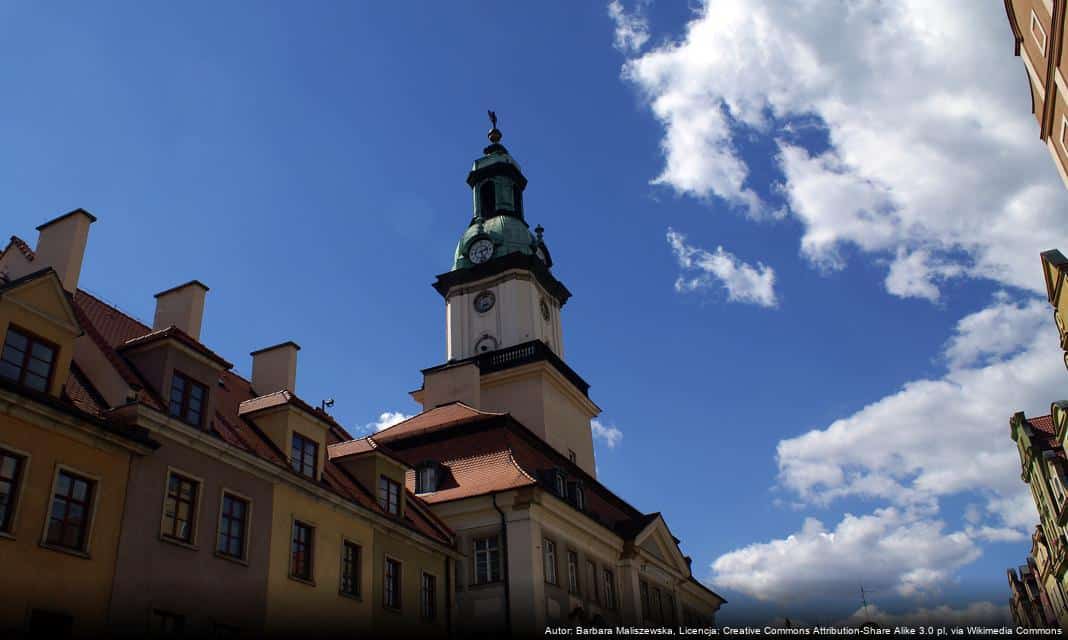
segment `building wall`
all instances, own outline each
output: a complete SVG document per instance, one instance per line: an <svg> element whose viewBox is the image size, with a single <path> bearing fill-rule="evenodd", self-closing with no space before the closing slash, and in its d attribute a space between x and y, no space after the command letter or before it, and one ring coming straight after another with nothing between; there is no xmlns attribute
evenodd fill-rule
<svg viewBox="0 0 1068 640"><path fill-rule="evenodd" d="M294 632L314 628L320 631L343 627L354 632L370 630L374 604L371 566L369 559L374 546L374 536L370 522L353 516L333 504L287 483L279 483L274 486L270 554L267 582L267 628L275 632ZM311 581L302 581L290 576L290 544L294 519L315 527ZM358 544L362 549L360 598L349 597L339 593L342 545L345 540Z"/></svg>
<svg viewBox="0 0 1068 640"><path fill-rule="evenodd" d="M374 533L373 555L367 565L373 568L369 577L372 589L371 605L375 613L374 631L379 634L409 637L437 637L445 635L452 612L447 609L447 585L454 584L454 578L448 574L454 571L442 554L435 553L402 537L377 527ZM385 561L387 557L401 561L401 609L389 609L384 606L384 583ZM433 619L424 619L421 614L421 577L424 572L435 577L435 591L436 613Z"/></svg>
<svg viewBox="0 0 1068 640"><path fill-rule="evenodd" d="M104 628L112 585L129 469L132 452L105 440L64 426L50 426L11 415L18 410L5 399L0 399L0 446L26 456L12 534L0 536L0 561L6 579L0 581L0 637L5 631L24 628L31 610L36 609L64 614L72 617L75 633L97 633ZM46 522L51 506L54 478L61 467L95 480L92 504L87 553L68 552L43 546Z"/></svg>
<svg viewBox="0 0 1068 640"><path fill-rule="evenodd" d="M245 631L262 630L265 616L269 550L272 540L271 518L273 491L270 482L215 457L193 449L172 438L156 436L163 444L153 455L136 460L131 471L129 492L120 542L112 604L112 623L122 631L143 632L149 627L154 609L185 617L185 631L196 634L208 634L220 625ZM194 536L189 546L162 536L161 526L168 474L171 470L200 481L193 528ZM246 559L239 561L217 554L216 547L223 490L237 494L250 502L250 516L246 533Z"/></svg>

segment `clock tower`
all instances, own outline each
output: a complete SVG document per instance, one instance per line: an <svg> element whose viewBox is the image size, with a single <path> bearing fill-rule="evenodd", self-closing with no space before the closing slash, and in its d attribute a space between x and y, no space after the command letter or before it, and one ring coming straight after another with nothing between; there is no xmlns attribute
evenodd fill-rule
<svg viewBox="0 0 1068 640"><path fill-rule="evenodd" d="M502 135L491 112L493 127L488 135L490 141L466 177L472 192L473 216L457 244L451 270L437 276L434 286L446 303L446 363L424 370L424 386L412 394L427 409L458 400L481 410L508 412L591 475L595 475L590 420L601 412L588 396L589 385L565 363L561 311L572 294L552 273L553 262L540 225L531 230L526 218L523 195L528 182L516 160L500 142Z"/></svg>

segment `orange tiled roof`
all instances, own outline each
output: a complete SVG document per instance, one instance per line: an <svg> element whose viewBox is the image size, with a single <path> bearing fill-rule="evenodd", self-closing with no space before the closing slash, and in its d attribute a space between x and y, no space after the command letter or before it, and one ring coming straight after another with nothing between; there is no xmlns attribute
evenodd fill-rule
<svg viewBox="0 0 1068 640"><path fill-rule="evenodd" d="M19 250L29 261L35 260L35 253L28 244L16 235L11 235L8 247L9 248L13 246Z"/></svg>
<svg viewBox="0 0 1068 640"><path fill-rule="evenodd" d="M1056 435L1056 430L1053 424L1051 415L1028 418L1027 421L1033 428L1049 435Z"/></svg>
<svg viewBox="0 0 1068 640"><path fill-rule="evenodd" d="M379 442L387 442L394 439L411 437L418 434L427 433L457 425L502 416L506 414L479 410L460 402L456 402L433 408L387 428L374 435L373 439Z"/></svg>
<svg viewBox="0 0 1068 640"><path fill-rule="evenodd" d="M214 361L225 369L233 368L233 364L229 362L188 334L174 325L165 328L154 330L146 334L128 340L117 347L119 351L133 348L168 338L174 338L193 350Z"/></svg>
<svg viewBox="0 0 1068 640"><path fill-rule="evenodd" d="M328 445L351 440L349 433L329 415L312 407L288 391L258 398L249 381L229 370L230 364L216 356L228 368L221 372L218 385L211 387L216 395L216 413L208 423L209 432L229 444L289 470L288 457L245 415L249 406L263 408L264 404L287 402L313 413L329 425ZM75 311L84 329L127 383L145 389L144 401L158 410L164 410L165 406L157 390L151 388L129 360L121 354L122 347L141 344L150 339L157 339L164 334L186 339L211 354L215 354L186 334L172 330L156 331L85 291L79 289L74 298ZM371 492L334 463L326 461L320 486L350 501L389 518L393 518L380 507ZM402 524L440 543L452 545L452 531L415 496L410 496ZM92 395L90 390L72 386L71 398L81 402Z"/></svg>

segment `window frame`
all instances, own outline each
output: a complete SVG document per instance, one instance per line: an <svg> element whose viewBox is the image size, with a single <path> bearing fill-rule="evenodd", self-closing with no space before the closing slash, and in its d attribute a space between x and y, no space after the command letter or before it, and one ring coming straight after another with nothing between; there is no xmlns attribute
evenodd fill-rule
<svg viewBox="0 0 1068 640"><path fill-rule="evenodd" d="M403 599L403 562L391 555L386 554L383 556L382 591L382 607L387 610L398 612L402 611ZM393 601L391 603L390 579L391 575L393 578L394 593ZM396 570L392 575L389 568L394 565Z"/></svg>
<svg viewBox="0 0 1068 640"><path fill-rule="evenodd" d="M437 492L440 479L440 467L437 463L427 462L417 466L415 470L415 493L418 495ZM423 476L424 473L429 473L430 477L429 487Z"/></svg>
<svg viewBox="0 0 1068 640"><path fill-rule="evenodd" d="M1029 31L1043 58L1046 58L1046 54L1049 38L1048 33L1033 8L1030 11L1030 18ZM1035 36L1035 25L1042 34L1042 41Z"/></svg>
<svg viewBox="0 0 1068 640"><path fill-rule="evenodd" d="M11 332L20 333L27 341L27 345L22 362L19 366L19 377L16 381L5 377L1 378L12 382L17 386L32 391L43 393L50 393L55 379L56 366L60 353L60 346L34 332L30 331L15 323L9 323L5 332L4 341L0 345L0 360L3 356L3 352L7 346L8 336ZM38 344L52 351L52 360L49 364L49 370L45 382L45 388L41 390L33 388L25 383L26 375L34 344ZM39 377L37 373L32 374Z"/></svg>
<svg viewBox="0 0 1068 640"><path fill-rule="evenodd" d="M219 509L217 520L216 534L214 542L214 553L218 557L244 564L248 563L249 546L252 518L253 501L247 496L233 490L223 487L220 492ZM225 512L226 500L228 496L245 504L245 508L242 523L241 556L235 556L226 551L220 549L219 544L222 531L223 519L227 516Z"/></svg>
<svg viewBox="0 0 1068 640"><path fill-rule="evenodd" d="M289 538L289 551L288 576L292 579L300 582L315 585L315 542L316 526L309 522L295 518L291 522L291 532ZM293 547L298 544L297 537L298 530L303 530L307 532L307 537L304 543L305 564L306 568L304 574L295 572L295 561L297 552Z"/></svg>
<svg viewBox="0 0 1068 640"><path fill-rule="evenodd" d="M1062 152L1068 157L1068 116L1062 115L1061 127L1058 141Z"/></svg>
<svg viewBox="0 0 1068 640"><path fill-rule="evenodd" d="M210 390L207 385L203 384L193 377L178 369L173 369L167 399L167 415L193 427L202 428L204 424L207 411ZM189 411L189 404L194 386L200 388L202 393L201 405L197 422L191 422L188 417ZM180 401L178 414L172 413L172 405L174 401L174 382L176 378L182 379L184 384Z"/></svg>
<svg viewBox="0 0 1068 640"><path fill-rule="evenodd" d="M90 558L90 552L96 512L99 501L100 489L100 477L63 464L55 464L46 510L44 516L44 524L40 542L40 546L57 551ZM88 481L90 485L90 492L85 510L85 523L80 546L76 548L54 543L49 541L49 532L55 498L60 477L64 474Z"/></svg>
<svg viewBox="0 0 1068 640"><path fill-rule="evenodd" d="M559 579L558 562L556 550L556 543L547 537L543 537L542 553L543 557L543 576L546 583L559 586ZM550 580L549 569L551 569L552 579Z"/></svg>
<svg viewBox="0 0 1068 640"><path fill-rule="evenodd" d="M574 595L580 595L579 562L579 557L577 552L571 548L566 550L567 569L568 585L567 584L568 593Z"/></svg>
<svg viewBox="0 0 1068 640"><path fill-rule="evenodd" d="M617 609L615 575L613 570L603 566L602 571L603 590L604 594L603 599L599 601L605 609L610 610Z"/></svg>
<svg viewBox="0 0 1068 640"><path fill-rule="evenodd" d="M437 616L437 575L426 571L421 571L420 580L420 618L425 622L431 622L436 620ZM427 592L427 579L429 578L431 585L431 589Z"/></svg>
<svg viewBox="0 0 1068 640"><path fill-rule="evenodd" d="M196 545L200 520L200 509L202 501L204 483L202 479L177 468L168 467L164 477L163 499L160 522L160 536L162 540L192 547ZM167 504L170 497L170 482L172 477L177 477L193 484L195 492L190 510L189 535L187 540L166 532L165 525L167 518Z"/></svg>
<svg viewBox="0 0 1068 640"><path fill-rule="evenodd" d="M342 540L339 576L339 593L344 596L357 599L362 599L362 572L363 546L356 542L345 538ZM345 587L347 558L346 552L354 548L355 558L352 576L350 577L351 587L347 591Z"/></svg>
<svg viewBox="0 0 1068 640"><path fill-rule="evenodd" d="M378 495L378 504L387 514L399 517L401 516L401 493L400 484L385 474L381 474L379 478ZM395 503L391 502L390 498L396 493L396 499ZM385 496L382 495L385 490Z"/></svg>
<svg viewBox="0 0 1068 640"><path fill-rule="evenodd" d="M563 472L558 469L553 469L553 489L557 496L566 500L567 498L567 482Z"/></svg>
<svg viewBox="0 0 1068 640"><path fill-rule="evenodd" d="M500 536L496 534L472 538L473 580L473 585L480 585L497 583L502 581L501 552ZM479 569L479 555L486 555L486 580L480 580ZM481 550L477 547L480 541L493 542L492 548L487 544L486 548Z"/></svg>
<svg viewBox="0 0 1068 640"><path fill-rule="evenodd" d="M155 608L151 610L151 617L152 625L148 632L153 635L179 635L184 633L186 624L186 616L172 611ZM156 627L167 621L174 623L176 628L169 630Z"/></svg>
<svg viewBox="0 0 1068 640"><path fill-rule="evenodd" d="M588 582L592 584L591 589L591 593L587 594L594 603L601 604L601 588L598 584L598 568L596 563L592 560L588 558L586 560L586 568L589 579Z"/></svg>
<svg viewBox="0 0 1068 640"><path fill-rule="evenodd" d="M318 478L319 456L319 443L313 439L306 436L294 430L291 432L290 443L290 469L302 477L314 480ZM312 465L311 474L306 473L305 469L307 465L307 455L309 446L312 454ZM300 451L299 468L297 468L298 463L298 459L295 454L297 449L298 441L300 444Z"/></svg>
<svg viewBox="0 0 1068 640"><path fill-rule="evenodd" d="M17 460L17 465L13 479L10 481L12 488L4 517L0 521L0 537L15 538L16 526L22 501L22 494L24 490L25 481L28 476L31 459L31 454L0 443L0 462L2 462L3 456L7 455ZM0 482L8 482L5 480L0 480Z"/></svg>

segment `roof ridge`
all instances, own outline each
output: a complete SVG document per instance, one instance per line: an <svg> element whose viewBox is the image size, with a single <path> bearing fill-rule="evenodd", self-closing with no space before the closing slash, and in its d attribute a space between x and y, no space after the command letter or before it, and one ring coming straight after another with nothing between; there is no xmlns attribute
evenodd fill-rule
<svg viewBox="0 0 1068 640"><path fill-rule="evenodd" d="M100 296L89 291L80 286L75 292L86 295L102 305L107 307L119 314L143 327L146 331L151 332L152 330L151 326L138 318L120 308L116 304L109 302Z"/></svg>
<svg viewBox="0 0 1068 640"><path fill-rule="evenodd" d="M30 261L34 261L36 257L36 253L30 247L28 243L18 236L14 234L10 236L9 246L13 245Z"/></svg>

